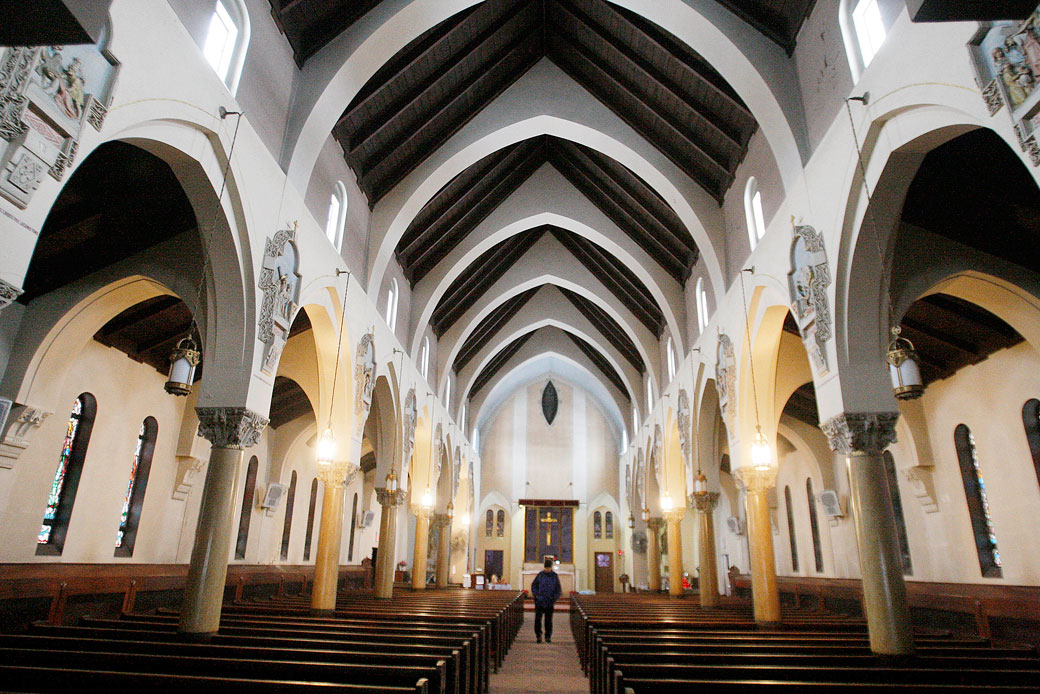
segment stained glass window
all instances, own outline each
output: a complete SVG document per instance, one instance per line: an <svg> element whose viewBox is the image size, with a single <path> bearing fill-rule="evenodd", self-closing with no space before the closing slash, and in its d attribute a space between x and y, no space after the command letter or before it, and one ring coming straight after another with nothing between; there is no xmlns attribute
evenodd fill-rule
<svg viewBox="0 0 1040 694"><path fill-rule="evenodd" d="M505 513L502 509L497 512L497 516L496 533L497 537L504 537Z"/></svg>
<svg viewBox="0 0 1040 694"><path fill-rule="evenodd" d="M117 547L122 547L128 519L132 497L139 467L142 448L145 438L145 424L142 422L131 465L130 473L121 513L121 519L115 545Z"/></svg>
<svg viewBox="0 0 1040 694"><path fill-rule="evenodd" d="M303 558L306 561L310 559L313 531L317 500L318 480L314 478L311 485L307 522L307 526L305 531L304 552Z"/></svg>
<svg viewBox="0 0 1040 694"><path fill-rule="evenodd" d="M1023 410L1023 422L1028 443L1038 483L1040 483L1040 400L1032 399L1025 403Z"/></svg>
<svg viewBox="0 0 1040 694"><path fill-rule="evenodd" d="M799 567L796 536L791 494L789 486L785 486L784 491L791 555L792 572L799 572Z"/></svg>
<svg viewBox="0 0 1040 694"><path fill-rule="evenodd" d="M289 548L293 519L298 476L295 470L291 474L289 489L285 507L280 558L285 562L288 558ZM348 558L348 562L352 559L354 535L354 524L352 521ZM355 494L355 517L356 515L356 496Z"/></svg>
<svg viewBox="0 0 1040 694"><path fill-rule="evenodd" d="M486 513L486 530L485 535L489 538L493 536L494 520L494 512L492 509L488 509Z"/></svg>
<svg viewBox="0 0 1040 694"><path fill-rule="evenodd" d="M601 539L602 535L602 514L597 510L594 514L594 520L593 527L594 539Z"/></svg>
<svg viewBox="0 0 1040 694"><path fill-rule="evenodd" d="M67 425L66 432L48 501L38 538L38 544L46 544L51 542L54 523L57 518L62 499L62 493L65 487L66 478L83 411L83 399L81 395L74 403Z"/></svg>
<svg viewBox="0 0 1040 694"><path fill-rule="evenodd" d="M814 490L811 478L807 478L806 483L806 489L814 553L815 567L817 574L824 571L822 548L821 544Z"/></svg>
<svg viewBox="0 0 1040 694"><path fill-rule="evenodd" d="M971 520L982 577L1002 577L1001 561L986 487L979 463L974 436L968 427L962 424L955 429L955 441L969 513Z"/></svg>
<svg viewBox="0 0 1040 694"><path fill-rule="evenodd" d="M608 511L605 514L605 535L606 539L613 539L614 537L613 517L612 512Z"/></svg>

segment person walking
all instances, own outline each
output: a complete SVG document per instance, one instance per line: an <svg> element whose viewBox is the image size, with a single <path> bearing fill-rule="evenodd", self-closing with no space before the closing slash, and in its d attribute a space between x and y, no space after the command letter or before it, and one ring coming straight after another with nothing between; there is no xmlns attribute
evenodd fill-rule
<svg viewBox="0 0 1040 694"><path fill-rule="evenodd" d="M535 602L535 618L534 629L537 643L542 643L543 626L542 622L544 616L544 626L545 642L551 643L553 627L552 622L555 601L560 597L562 591L560 580L553 570L553 562L550 558L544 561L544 569L535 578L532 583L531 589Z"/></svg>

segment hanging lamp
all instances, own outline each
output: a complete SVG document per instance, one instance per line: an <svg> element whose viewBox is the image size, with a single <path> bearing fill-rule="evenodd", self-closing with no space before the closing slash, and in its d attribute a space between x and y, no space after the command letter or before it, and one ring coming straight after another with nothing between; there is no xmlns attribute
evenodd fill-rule
<svg viewBox="0 0 1040 694"><path fill-rule="evenodd" d="M901 328L897 326L892 326L891 331L893 337L886 354L893 391L896 398L902 400L909 400L919 398L924 393L924 386L920 371L919 363L920 359L911 341L901 336Z"/></svg>
<svg viewBox="0 0 1040 694"><path fill-rule="evenodd" d="M186 396L191 393L196 369L201 360L201 354L193 337L189 335L180 340L175 348L171 353L169 359L170 363L168 379L163 388L172 395Z"/></svg>

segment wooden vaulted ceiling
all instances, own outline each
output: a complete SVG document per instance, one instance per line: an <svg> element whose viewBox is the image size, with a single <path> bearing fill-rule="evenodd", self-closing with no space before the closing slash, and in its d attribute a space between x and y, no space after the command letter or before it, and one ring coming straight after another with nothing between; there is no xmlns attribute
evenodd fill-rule
<svg viewBox="0 0 1040 694"><path fill-rule="evenodd" d="M485 367L474 381L472 388L469 395L472 397L490 382L502 367L509 361L533 335L536 331L531 331L515 339L498 352L494 356Z"/></svg>
<svg viewBox="0 0 1040 694"><path fill-rule="evenodd" d="M198 345L202 345L198 330L193 326L191 313L187 305L178 296L162 295L138 303L126 309L111 319L95 333L94 339L104 345L120 350L132 359L150 366L164 376L169 372L169 356L179 340L191 333ZM201 380L204 364L200 364L195 373L195 381Z"/></svg>
<svg viewBox="0 0 1040 694"><path fill-rule="evenodd" d="M371 204L375 204L433 151L544 56L548 57L720 201L729 187L757 125L749 110L725 81L700 55L659 27L603 0L488 0L449 19L420 36L379 69L344 112L333 131Z"/></svg>

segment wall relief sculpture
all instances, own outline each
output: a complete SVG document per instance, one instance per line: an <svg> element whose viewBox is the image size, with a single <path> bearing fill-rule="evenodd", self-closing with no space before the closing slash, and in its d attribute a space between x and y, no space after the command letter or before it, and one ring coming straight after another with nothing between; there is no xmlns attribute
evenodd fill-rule
<svg viewBox="0 0 1040 694"><path fill-rule="evenodd" d="M354 411L356 426L356 437L360 440L371 406L375 382L376 362L372 330L362 336L356 352L354 373L355 383L355 406Z"/></svg>
<svg viewBox="0 0 1040 694"><path fill-rule="evenodd" d="M26 208L46 173L59 182L73 161L84 126L88 124L100 132L109 105L119 64L108 51L94 44L69 46L6 47L0 55L0 137L4 142L0 142L0 194L21 208Z"/></svg>
<svg viewBox="0 0 1040 694"><path fill-rule="evenodd" d="M261 369L267 375L275 374L282 351L288 338L291 325L298 307L301 276L298 270L298 251L295 243L296 223L293 227L281 230L266 241L264 258L257 286L263 294L258 329L258 340L265 344L264 354Z"/></svg>
<svg viewBox="0 0 1040 694"><path fill-rule="evenodd" d="M983 24L967 46L975 70L977 83L989 112L992 117L1006 105L1020 145L1029 156L1034 166L1040 166L1040 146L1036 132L1040 124L1040 38L1040 8L1024 21L1003 21Z"/></svg>
<svg viewBox="0 0 1040 694"><path fill-rule="evenodd" d="M414 387L408 391L404 402L403 415L402 469L401 482L406 484L410 479L411 467L417 417L417 407ZM405 488L411 488L409 483Z"/></svg>
<svg viewBox="0 0 1040 694"><path fill-rule="evenodd" d="M456 447L453 458L452 477L452 499L456 498L460 481L461 467L461 453L460 448Z"/></svg>
<svg viewBox="0 0 1040 694"><path fill-rule="evenodd" d="M832 325L827 294L831 279L824 246L823 236L809 225L795 225L790 257L791 271L788 276L790 294L793 304L793 312L811 362L818 375L827 373L826 343L832 335Z"/></svg>
<svg viewBox="0 0 1040 694"><path fill-rule="evenodd" d="M683 462L688 472L692 470L692 448L691 444L692 436L692 427L690 406L688 393L683 389L679 390L677 409L677 424L679 431L680 445L683 457Z"/></svg>
<svg viewBox="0 0 1040 694"><path fill-rule="evenodd" d="M444 446L442 425L438 423L435 429L433 441L433 471L432 480L439 480L442 467Z"/></svg>
<svg viewBox="0 0 1040 694"><path fill-rule="evenodd" d="M736 395L735 391L736 383L735 354L731 339L725 333L719 333L716 356L715 383L719 401L719 406L724 418L729 424L735 420Z"/></svg>

